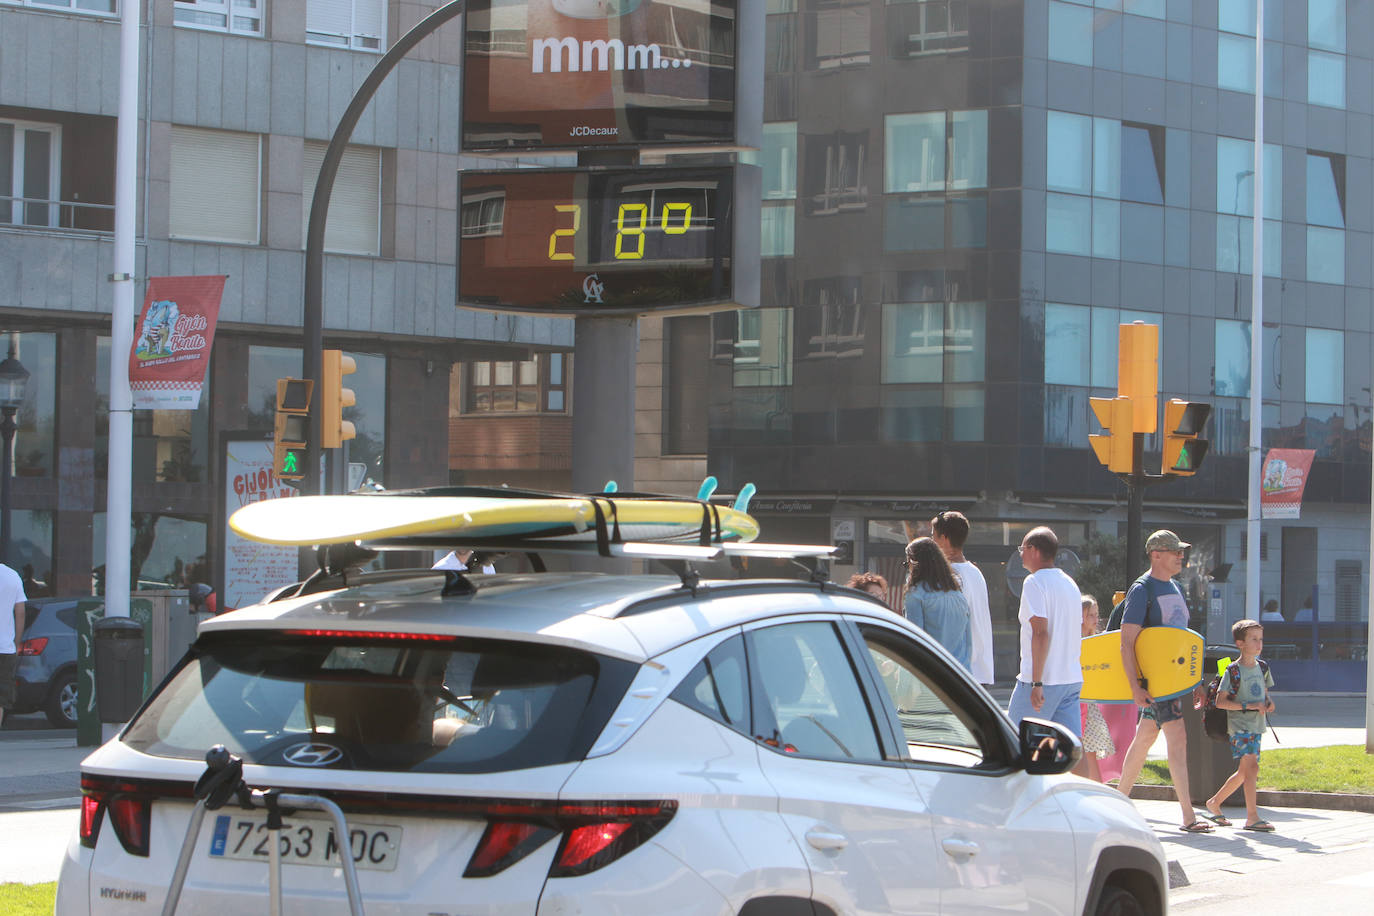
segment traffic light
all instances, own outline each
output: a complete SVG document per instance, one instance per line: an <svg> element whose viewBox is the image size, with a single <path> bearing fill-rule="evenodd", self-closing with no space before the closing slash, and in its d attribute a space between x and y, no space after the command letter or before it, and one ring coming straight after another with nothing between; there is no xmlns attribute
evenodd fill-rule
<svg viewBox="0 0 1374 916"><path fill-rule="evenodd" d="M1190 476L1196 473L1209 449L1209 441L1198 437L1210 416L1212 408L1210 404L1173 399L1165 403L1164 437L1161 472L1165 475Z"/></svg>
<svg viewBox="0 0 1374 916"><path fill-rule="evenodd" d="M314 381L306 379L285 378L277 380L277 400L274 430L274 448L273 469L277 478L283 480L299 480L305 476L306 462L310 454L309 441L309 410Z"/></svg>
<svg viewBox="0 0 1374 916"><path fill-rule="evenodd" d="M1090 405L1099 423L1104 428L1102 433L1089 435L1090 443L1099 460L1113 472L1130 474L1133 470L1133 412L1132 399L1127 397L1111 398L1090 398Z"/></svg>
<svg viewBox="0 0 1374 916"><path fill-rule="evenodd" d="M355 438L356 432L353 423L342 418L342 409L356 404L355 392L342 386L343 376L356 372L356 363L352 357L344 355L341 350L323 350L321 373L321 444L323 448L340 448L343 441Z"/></svg>
<svg viewBox="0 0 1374 916"><path fill-rule="evenodd" d="M1118 371L1118 395L1132 399L1133 419L1130 429L1138 433L1155 433L1157 424L1157 411L1159 326L1137 321L1119 326Z"/></svg>

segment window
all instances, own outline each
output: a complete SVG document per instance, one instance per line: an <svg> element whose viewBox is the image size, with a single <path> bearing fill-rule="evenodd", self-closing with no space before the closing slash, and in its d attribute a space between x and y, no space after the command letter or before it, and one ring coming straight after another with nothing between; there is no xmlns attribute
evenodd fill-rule
<svg viewBox="0 0 1374 916"><path fill-rule="evenodd" d="M131 519L130 587L136 590L149 589L184 588L196 581L205 581L207 520L202 517L142 512L132 512ZM106 560L106 511L96 511L92 517L92 583L98 595L104 595L104 568Z"/></svg>
<svg viewBox="0 0 1374 916"><path fill-rule="evenodd" d="M733 382L736 387L755 387L786 386L792 384L792 357L793 313L791 308L757 308L737 311L737 329L733 347Z"/></svg>
<svg viewBox="0 0 1374 916"><path fill-rule="evenodd" d="M247 35L258 36L263 34L263 0L174 0L174 21L178 26Z"/></svg>
<svg viewBox="0 0 1374 916"><path fill-rule="evenodd" d="M59 225L61 129L59 125L0 119L0 224L55 227Z"/></svg>
<svg viewBox="0 0 1374 916"><path fill-rule="evenodd" d="M868 137L868 131L838 132L807 137L807 166L804 174L809 215L828 215L865 208L867 204L867 188L865 171Z"/></svg>
<svg viewBox="0 0 1374 916"><path fill-rule="evenodd" d="M901 726L906 741L900 758L930 764L975 768L984 762L984 750L962 711L972 706L952 697L930 678L911 646L899 646L897 637L870 626L861 626L865 642L884 689L889 709Z"/></svg>
<svg viewBox="0 0 1374 916"><path fill-rule="evenodd" d="M1218 15L1217 84L1219 88L1253 93L1255 88L1255 59L1256 9L1252 0L1219 0Z"/></svg>
<svg viewBox="0 0 1374 916"><path fill-rule="evenodd" d="M1114 392L1117 387L1119 325L1140 320L1148 324L1162 325L1161 314L1056 303L1047 303L1045 309L1044 356L1045 405L1044 438L1045 444L1082 447L1091 429L1089 399L1093 389L1107 389Z"/></svg>
<svg viewBox="0 0 1374 916"><path fill-rule="evenodd" d="M384 51L386 46L386 0L306 0L306 39L308 43L323 44L369 51Z"/></svg>
<svg viewBox="0 0 1374 916"><path fill-rule="evenodd" d="M870 5L864 0L818 0L813 15L814 27L808 31L809 42L807 67L813 71L865 65L870 61Z"/></svg>
<svg viewBox="0 0 1374 916"><path fill-rule="evenodd" d="M8 3L37 9L54 10L63 10L81 13L88 13L100 15L112 15L118 12L115 0L0 0L0 4Z"/></svg>
<svg viewBox="0 0 1374 916"><path fill-rule="evenodd" d="M1310 50L1308 54L1308 100L1311 104L1344 109L1346 102L1345 84L1346 80L1344 55Z"/></svg>
<svg viewBox="0 0 1374 916"><path fill-rule="evenodd" d="M883 757L872 716L859 685L854 667L832 623L808 622L759 629L748 633L750 666L759 673L755 682L755 733L762 737L765 744L779 752L817 758L875 762Z"/></svg>
<svg viewBox="0 0 1374 916"><path fill-rule="evenodd" d="M1149 204L1163 204L1165 181L1165 129L1161 126L1137 124L1122 122L1120 134L1121 159L1120 190L1120 199Z"/></svg>
<svg viewBox="0 0 1374 916"><path fill-rule="evenodd" d="M1090 7L1052 0L1049 4L1048 29L1048 55L1050 60L1091 67L1093 61L1094 13Z"/></svg>
<svg viewBox="0 0 1374 916"><path fill-rule="evenodd" d="M1307 279L1312 282L1345 284L1345 156L1309 151L1306 158L1307 170Z"/></svg>
<svg viewBox="0 0 1374 916"><path fill-rule="evenodd" d="M1217 210L1216 263L1218 271L1248 273L1252 272L1253 232L1252 224L1254 184L1253 142L1247 140L1217 137ZM1264 275L1279 276L1281 268L1282 234L1279 221L1282 216L1282 151L1278 145L1265 144L1263 168L1264 174Z"/></svg>
<svg viewBox="0 0 1374 916"><path fill-rule="evenodd" d="M1308 43L1309 47L1338 52L1346 52L1346 31L1345 0L1308 0Z"/></svg>
<svg viewBox="0 0 1374 916"><path fill-rule="evenodd" d="M361 352L345 349L344 354L355 359L356 371L345 377L345 385L356 393L356 404L343 408L342 419L354 423L356 435L348 444L349 462L365 464L364 479L372 478L380 481L384 479L384 458L386 437L387 395L387 359L383 354Z"/></svg>
<svg viewBox="0 0 1374 916"><path fill-rule="evenodd" d="M857 358L863 356L865 340L864 316L866 311L861 300L862 281L859 277L823 277L804 283L803 304L794 309L795 319L799 324L798 336L803 358Z"/></svg>
<svg viewBox="0 0 1374 916"><path fill-rule="evenodd" d="M1156 125L1134 124L1055 111L1047 112L1046 225L1046 251L1114 259L1123 257L1121 244L1122 218L1121 199L1161 205L1165 183L1165 129ZM1162 261L1162 243L1135 247L1125 253L1134 260Z"/></svg>
<svg viewBox="0 0 1374 916"><path fill-rule="evenodd" d="M481 361L468 363L465 408L466 413L503 413L564 412L566 408L567 355L563 353L535 353L531 359L519 361Z"/></svg>
<svg viewBox="0 0 1374 916"><path fill-rule="evenodd" d="M1305 400L1309 403L1344 405L1344 334L1338 330L1306 328L1306 377Z"/></svg>
<svg viewBox="0 0 1374 916"><path fill-rule="evenodd" d="M922 2L907 2L903 0L889 0L886 26L892 42L892 57L896 59L918 58L969 50L968 4L966 0L926 0Z"/></svg>
<svg viewBox="0 0 1374 916"><path fill-rule="evenodd" d="M890 441L936 441L946 438L956 441L981 441L983 437L984 391L982 386L986 370L986 305L981 302L926 302L918 303L883 304L881 381L886 385L924 385L920 388L891 389L883 392L884 437Z"/></svg>
<svg viewBox="0 0 1374 916"><path fill-rule="evenodd" d="M887 251L979 247L986 246L987 205L982 191L987 187L988 112L976 110L888 115L885 121L884 191L893 196L886 199L884 244ZM958 192L975 191L970 196Z"/></svg>
<svg viewBox="0 0 1374 916"><path fill-rule="evenodd" d="M1249 321L1217 319L1215 335L1214 385L1217 396L1248 397L1251 383L1250 371L1251 325ZM1268 400L1278 400L1281 392L1278 357L1280 335L1278 326L1266 325L1263 329L1263 355L1266 372L1263 380L1261 398ZM1278 426L1266 421L1266 426Z"/></svg>
<svg viewBox="0 0 1374 916"><path fill-rule="evenodd" d="M0 332L0 358L13 357L30 373L24 393L24 400L15 413L14 421L17 425L12 444L13 465L12 472L15 477L53 477L56 409L55 398L58 379L57 352L57 335L49 332L11 330Z"/></svg>
<svg viewBox="0 0 1374 916"><path fill-rule="evenodd" d="M173 126L171 130L169 234L172 238L256 245L259 240L260 168L260 139L258 135Z"/></svg>
<svg viewBox="0 0 1374 916"><path fill-rule="evenodd" d="M761 252L762 256L793 256L795 241L795 202L797 194L797 128L795 122L772 122L763 125L762 144L758 154L742 155L741 161L755 162L761 166L763 198Z"/></svg>
<svg viewBox="0 0 1374 916"><path fill-rule="evenodd" d="M347 146L344 151L337 170L326 224L324 246L327 251L351 254L377 256L380 250L380 150L373 148ZM311 206L315 187L327 148L326 142L306 141L304 148L302 199L303 248L306 241Z"/></svg>
<svg viewBox="0 0 1374 916"><path fill-rule="evenodd" d="M671 695L673 699L744 735L752 734L748 715L749 711L748 678L742 637L737 636L729 639L709 652L687 675Z"/></svg>

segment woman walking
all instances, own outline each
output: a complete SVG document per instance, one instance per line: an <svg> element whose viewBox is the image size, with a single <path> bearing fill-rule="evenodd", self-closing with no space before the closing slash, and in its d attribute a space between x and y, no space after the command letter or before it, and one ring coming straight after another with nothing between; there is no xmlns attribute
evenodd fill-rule
<svg viewBox="0 0 1374 916"><path fill-rule="evenodd" d="M970 665L972 638L970 612L958 578L938 545L930 537L921 537L910 542L906 548L907 577L904 610L906 618L919 627L923 628L967 669Z"/></svg>

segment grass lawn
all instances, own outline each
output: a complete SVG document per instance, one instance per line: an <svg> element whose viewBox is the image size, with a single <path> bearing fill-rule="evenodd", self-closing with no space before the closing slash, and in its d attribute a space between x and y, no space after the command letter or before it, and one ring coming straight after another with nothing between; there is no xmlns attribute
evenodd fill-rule
<svg viewBox="0 0 1374 916"><path fill-rule="evenodd" d="M0 911L10 916L49 916L53 912L56 888L56 882L30 885L15 883L0 884Z"/></svg>
<svg viewBox="0 0 1374 916"><path fill-rule="evenodd" d="M1312 748L1263 748L1260 760L1258 787L1263 790L1303 791L1374 795L1374 755L1367 754L1361 745ZM1142 784L1171 785L1166 763L1162 761L1148 761L1138 781Z"/></svg>

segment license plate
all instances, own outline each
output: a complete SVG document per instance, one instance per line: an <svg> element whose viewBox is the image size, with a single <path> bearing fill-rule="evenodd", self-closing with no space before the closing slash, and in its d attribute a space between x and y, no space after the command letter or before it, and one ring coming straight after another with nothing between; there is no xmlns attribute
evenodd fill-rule
<svg viewBox="0 0 1374 916"><path fill-rule="evenodd" d="M332 821L302 818L284 821L282 829L276 833L282 863L331 867L340 867L339 844ZM215 858L268 861L273 832L267 829L265 816L217 815L208 854ZM356 868L389 871L396 867L402 833L400 826L371 823L349 822L350 847Z"/></svg>

